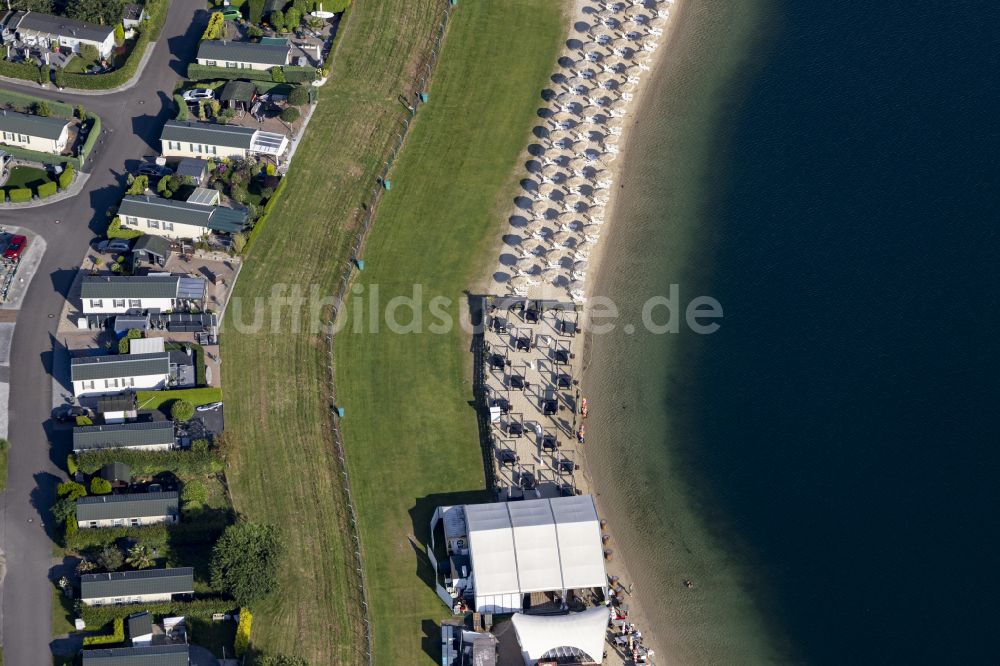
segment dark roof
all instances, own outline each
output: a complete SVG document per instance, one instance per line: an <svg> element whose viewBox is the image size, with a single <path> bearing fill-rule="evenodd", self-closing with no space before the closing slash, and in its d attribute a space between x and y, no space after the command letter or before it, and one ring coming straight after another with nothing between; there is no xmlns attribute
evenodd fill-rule
<svg viewBox="0 0 1000 666"><path fill-rule="evenodd" d="M169 374L169 355L165 352L154 353L75 357L71 361L71 381L85 381L114 378Z"/></svg>
<svg viewBox="0 0 1000 666"><path fill-rule="evenodd" d="M53 140L58 139L69 121L59 118L47 117L4 110L0 114L0 131L15 132L37 137Z"/></svg>
<svg viewBox="0 0 1000 666"><path fill-rule="evenodd" d="M97 412L102 413L117 411L127 411L134 410L136 406L136 396L133 394L125 394L127 395L105 396L97 399ZM121 425L148 425L146 424L118 424ZM96 426L99 428L106 428L112 426Z"/></svg>
<svg viewBox="0 0 1000 666"><path fill-rule="evenodd" d="M171 120L166 123L161 134L161 141L170 141L187 142L247 149L251 147L253 138L258 130L231 125L222 125L218 124Z"/></svg>
<svg viewBox="0 0 1000 666"><path fill-rule="evenodd" d="M193 593L193 568L189 567L166 569L151 569L136 571L95 574L88 574L81 576L81 598L86 599L98 597L124 597L148 594L176 594Z"/></svg>
<svg viewBox="0 0 1000 666"><path fill-rule="evenodd" d="M142 217L195 226L228 233L241 231L246 223L246 212L217 206L208 206L146 195L138 195L124 197L119 209L119 215Z"/></svg>
<svg viewBox="0 0 1000 666"><path fill-rule="evenodd" d="M131 472L127 464L116 462L105 464L100 470L99 475L101 478L110 482L123 481L131 481Z"/></svg>
<svg viewBox="0 0 1000 666"><path fill-rule="evenodd" d="M114 31L113 27L103 26L58 16L29 11L24 16L17 24L17 32L29 30L46 33L65 36L83 40L98 42L104 42Z"/></svg>
<svg viewBox="0 0 1000 666"><path fill-rule="evenodd" d="M177 298L179 284L182 276L162 275L132 276L95 276L85 275L81 287L81 298L86 299L119 298Z"/></svg>
<svg viewBox="0 0 1000 666"><path fill-rule="evenodd" d="M132 639L141 636L147 635L152 633L152 615L148 612L140 612L128 616L127 623L128 638Z"/></svg>
<svg viewBox="0 0 1000 666"><path fill-rule="evenodd" d="M87 450L110 448L124 448L174 443L174 424L170 421L151 421L146 422L77 427L73 428L73 448L75 452ZM134 399L130 395L127 406L119 409L130 409L134 407Z"/></svg>
<svg viewBox="0 0 1000 666"><path fill-rule="evenodd" d="M76 501L76 516L79 523L92 520L109 520L148 517L170 516L178 514L178 492L127 493L114 495L94 495L81 498Z"/></svg>
<svg viewBox="0 0 1000 666"><path fill-rule="evenodd" d="M133 252L145 252L165 259L169 257L171 253L171 245L170 241L163 237L146 234L139 238L133 247Z"/></svg>
<svg viewBox="0 0 1000 666"><path fill-rule="evenodd" d="M208 165L207 161L199 158L194 158L188 157L181 160L178 165L175 172L178 175L200 180L205 174Z"/></svg>
<svg viewBox="0 0 1000 666"><path fill-rule="evenodd" d="M83 666L189 666L189 646L181 644L154 646L83 650Z"/></svg>
<svg viewBox="0 0 1000 666"><path fill-rule="evenodd" d="M237 80L230 80L225 85L219 97L220 101L230 101L249 102L253 99L257 92L256 86L252 82Z"/></svg>
<svg viewBox="0 0 1000 666"><path fill-rule="evenodd" d="M287 64L290 49L289 45L267 44L248 42L239 42L206 40L201 43L196 58L219 61L246 62L276 66Z"/></svg>

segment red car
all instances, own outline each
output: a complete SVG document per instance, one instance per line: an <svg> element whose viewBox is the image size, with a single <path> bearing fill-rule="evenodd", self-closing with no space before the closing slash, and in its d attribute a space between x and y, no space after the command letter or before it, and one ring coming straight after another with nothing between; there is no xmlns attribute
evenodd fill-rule
<svg viewBox="0 0 1000 666"><path fill-rule="evenodd" d="M6 250L3 255L4 259L10 261L14 261L18 259L22 253L27 243L27 238L23 235L13 235L10 239Z"/></svg>

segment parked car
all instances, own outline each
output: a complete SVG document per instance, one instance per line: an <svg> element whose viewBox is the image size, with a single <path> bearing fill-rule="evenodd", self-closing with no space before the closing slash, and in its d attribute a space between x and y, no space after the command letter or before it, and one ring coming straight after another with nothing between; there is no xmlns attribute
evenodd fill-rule
<svg viewBox="0 0 1000 666"><path fill-rule="evenodd" d="M188 102L194 102L202 100L214 99L215 95L214 91L206 88L194 88L184 92L182 96L183 99Z"/></svg>
<svg viewBox="0 0 1000 666"><path fill-rule="evenodd" d="M213 411L223 406L223 402L215 402L199 406L196 409L197 411L202 412Z"/></svg>
<svg viewBox="0 0 1000 666"><path fill-rule="evenodd" d="M73 405L65 405L57 410L54 417L61 422L75 422L76 418L81 416L90 417L92 416L92 412L85 407Z"/></svg>
<svg viewBox="0 0 1000 666"><path fill-rule="evenodd" d="M162 166L152 163L145 163L137 168L137 175L144 175L148 177L159 177L172 175L173 171L170 167Z"/></svg>
<svg viewBox="0 0 1000 666"><path fill-rule="evenodd" d="M8 242L7 247L3 254L3 259L10 261L14 261L19 259L25 248L27 243L27 238L23 235L18 234L11 237Z"/></svg>
<svg viewBox="0 0 1000 666"><path fill-rule="evenodd" d="M98 243L96 248L98 252L105 253L121 253L128 252L131 248L131 242L124 239L111 239Z"/></svg>
<svg viewBox="0 0 1000 666"><path fill-rule="evenodd" d="M225 21L236 21L242 19L242 15L239 9L232 7L230 7L221 12Z"/></svg>

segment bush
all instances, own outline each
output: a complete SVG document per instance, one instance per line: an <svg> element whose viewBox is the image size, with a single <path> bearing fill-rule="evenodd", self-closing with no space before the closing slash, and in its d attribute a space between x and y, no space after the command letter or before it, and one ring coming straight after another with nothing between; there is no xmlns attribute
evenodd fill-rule
<svg viewBox="0 0 1000 666"><path fill-rule="evenodd" d="M116 462L127 465L133 474L139 476L155 475L161 472L171 472L177 475L192 476L222 472L223 467L214 450L189 451L178 449L163 451L147 451L132 449L102 449L83 451L77 454L77 462L80 470L86 474L93 474L105 465Z"/></svg>
<svg viewBox="0 0 1000 666"><path fill-rule="evenodd" d="M180 94L173 95L174 101L177 106L176 120L181 121L185 121L189 119L188 105Z"/></svg>
<svg viewBox="0 0 1000 666"><path fill-rule="evenodd" d="M125 40L125 32L124 27L120 21L114 28L114 40L116 45L120 47L124 44Z"/></svg>
<svg viewBox="0 0 1000 666"><path fill-rule="evenodd" d="M283 32L285 29L285 18L284 13L280 10L273 10L268 16L268 20L274 29L279 32Z"/></svg>
<svg viewBox="0 0 1000 666"><path fill-rule="evenodd" d="M89 417L84 415L76 416L75 422L78 427L82 427L89 426L93 425L93 420Z"/></svg>
<svg viewBox="0 0 1000 666"><path fill-rule="evenodd" d="M29 202L32 198L32 191L27 188L16 188L9 190L9 198L12 203Z"/></svg>
<svg viewBox="0 0 1000 666"><path fill-rule="evenodd" d="M229 68L214 66L201 65L193 62L188 65L187 72L187 79L194 81L215 79L224 80L242 79L272 81L271 70L260 70Z"/></svg>
<svg viewBox="0 0 1000 666"><path fill-rule="evenodd" d="M66 462L68 474L71 476L75 476L79 468L76 459L75 455L71 453L67 457Z"/></svg>
<svg viewBox="0 0 1000 666"><path fill-rule="evenodd" d="M241 658L246 652L249 647L253 617L248 608L241 608L239 614L239 621L236 632L234 647L236 656Z"/></svg>
<svg viewBox="0 0 1000 666"><path fill-rule="evenodd" d="M195 408L191 403L184 400L176 400L171 407L171 416L173 420L184 422L188 421L194 416Z"/></svg>
<svg viewBox="0 0 1000 666"><path fill-rule="evenodd" d="M148 188L148 176L144 175L139 175L137 176L131 177L131 181L126 192L127 195L143 195ZM120 223L120 218L116 218Z"/></svg>
<svg viewBox="0 0 1000 666"><path fill-rule="evenodd" d="M33 109L33 113L38 116L45 117L49 117L51 114L51 109L48 102L45 100L40 100L34 105Z"/></svg>
<svg viewBox="0 0 1000 666"><path fill-rule="evenodd" d="M83 484L72 481L68 481L58 484L57 489L57 496L68 499L72 501L87 496L87 489Z"/></svg>
<svg viewBox="0 0 1000 666"><path fill-rule="evenodd" d="M225 21L221 12L213 12L210 16L207 26L202 36L202 40L216 40L221 39L224 34L225 26Z"/></svg>
<svg viewBox="0 0 1000 666"><path fill-rule="evenodd" d="M113 629L111 634L101 635L93 635L85 636L83 640L84 647L100 645L107 645L125 642L124 618L115 618L113 621Z"/></svg>
<svg viewBox="0 0 1000 666"><path fill-rule="evenodd" d="M192 480L184 484L181 495L181 498L184 503L185 508L197 508L202 506L208 501L208 492L205 486L201 481L196 480Z"/></svg>
<svg viewBox="0 0 1000 666"><path fill-rule="evenodd" d="M281 111L280 116L281 120L287 123L293 123L299 118L300 114L297 108L293 107L288 107Z"/></svg>
<svg viewBox="0 0 1000 666"><path fill-rule="evenodd" d="M90 487L90 492L94 495L103 495L110 494L112 490L111 482L105 479L98 477L91 478Z"/></svg>
<svg viewBox="0 0 1000 666"><path fill-rule="evenodd" d="M66 191L72 184L75 173L74 167L70 164L65 164L62 172L58 178L58 185L61 190Z"/></svg>
<svg viewBox="0 0 1000 666"><path fill-rule="evenodd" d="M309 96L307 90L303 87L297 86L288 94L288 104L295 106L300 106L306 104L309 100Z"/></svg>
<svg viewBox="0 0 1000 666"><path fill-rule="evenodd" d="M76 517L71 515L65 518L65 534L67 540L73 537L79 530L79 526Z"/></svg>
<svg viewBox="0 0 1000 666"><path fill-rule="evenodd" d="M77 552L114 545L123 539L135 540L150 548L164 548L169 544L173 546L214 544L232 519L230 512L223 511L200 515L198 522L169 525L160 524L140 527L118 527L82 529L72 535L66 534L65 547L69 550Z"/></svg>
<svg viewBox="0 0 1000 666"><path fill-rule="evenodd" d="M271 68L270 72L271 74L271 80L274 82L283 83L287 81L284 74L283 70L280 66L276 66Z"/></svg>
<svg viewBox="0 0 1000 666"><path fill-rule="evenodd" d="M301 83L313 81L317 79L317 73L315 68L302 66L295 66L289 65L282 68L284 80L290 83Z"/></svg>
<svg viewBox="0 0 1000 666"><path fill-rule="evenodd" d="M120 219L116 216L110 224L106 232L107 239L123 239L130 240L143 235L141 231L124 228L122 228Z"/></svg>
<svg viewBox="0 0 1000 666"><path fill-rule="evenodd" d="M124 562L124 557L120 549L115 545L107 545L102 549L97 558L98 564L107 571L116 571L120 569Z"/></svg>
<svg viewBox="0 0 1000 666"><path fill-rule="evenodd" d="M60 89L65 88L66 83L64 71L58 67L53 70L52 79L55 86Z"/></svg>
<svg viewBox="0 0 1000 666"><path fill-rule="evenodd" d="M282 554L282 543L277 530L274 526L242 521L227 528L213 549L211 564L211 580L213 588L227 592L242 606L252 607L273 591L276 586L276 574Z"/></svg>
<svg viewBox="0 0 1000 666"><path fill-rule="evenodd" d="M300 10L293 6L294 7L289 8L285 14L285 26L289 31L293 31L298 28L301 22L301 14Z"/></svg>
<svg viewBox="0 0 1000 666"><path fill-rule="evenodd" d="M251 23L261 23L263 16L263 11L265 3L265 0L248 0L248 18Z"/></svg>
<svg viewBox="0 0 1000 666"><path fill-rule="evenodd" d="M101 133L101 120L99 116L91 114L86 117L90 122L90 129L82 147L81 147L79 159L82 166L92 151Z"/></svg>
<svg viewBox="0 0 1000 666"><path fill-rule="evenodd" d="M57 191L57 182L49 182L43 183L38 186L37 191L38 196L43 199L55 195Z"/></svg>
<svg viewBox="0 0 1000 666"><path fill-rule="evenodd" d="M198 599L186 602L179 601L100 606L81 606L80 615L88 628L100 628L112 622L117 618L125 618L133 613L147 611L156 616L183 616L210 620L213 614L233 612L235 606L232 601L218 597Z"/></svg>

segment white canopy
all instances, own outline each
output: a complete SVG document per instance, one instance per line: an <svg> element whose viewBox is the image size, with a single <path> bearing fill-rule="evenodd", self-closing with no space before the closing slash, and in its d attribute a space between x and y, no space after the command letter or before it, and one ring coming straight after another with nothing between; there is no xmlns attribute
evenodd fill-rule
<svg viewBox="0 0 1000 666"><path fill-rule="evenodd" d="M527 593L605 587L607 583L598 515L591 495L464 506L474 578L476 610L480 612L505 613L518 612L522 607L522 595Z"/></svg>
<svg viewBox="0 0 1000 666"><path fill-rule="evenodd" d="M602 663L605 637L609 619L609 609L600 605L582 612L563 615L537 615L515 614L512 619L525 663L529 666L534 666L540 659L564 656L584 657L595 663Z"/></svg>

